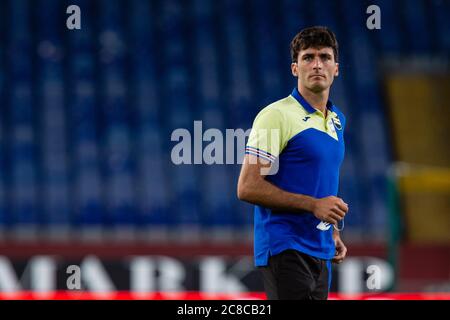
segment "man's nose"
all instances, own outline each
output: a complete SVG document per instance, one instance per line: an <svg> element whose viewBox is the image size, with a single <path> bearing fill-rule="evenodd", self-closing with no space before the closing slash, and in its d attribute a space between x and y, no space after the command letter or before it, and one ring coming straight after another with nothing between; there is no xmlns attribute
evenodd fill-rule
<svg viewBox="0 0 450 320"><path fill-rule="evenodd" d="M321 57L316 57L318 58L315 58L313 66L314 69L321 69L322 67L322 62L320 58Z"/></svg>

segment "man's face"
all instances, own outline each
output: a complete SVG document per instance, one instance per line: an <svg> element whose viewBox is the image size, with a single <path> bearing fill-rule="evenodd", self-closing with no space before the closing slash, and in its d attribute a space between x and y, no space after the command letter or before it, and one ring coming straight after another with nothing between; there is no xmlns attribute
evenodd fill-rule
<svg viewBox="0 0 450 320"><path fill-rule="evenodd" d="M338 75L338 63L335 61L333 49L330 47L323 47L319 48L308 48L299 52L296 63L292 63L291 68L294 76L298 77L299 85L304 87L314 92L320 92L329 88L334 80L334 77Z"/></svg>

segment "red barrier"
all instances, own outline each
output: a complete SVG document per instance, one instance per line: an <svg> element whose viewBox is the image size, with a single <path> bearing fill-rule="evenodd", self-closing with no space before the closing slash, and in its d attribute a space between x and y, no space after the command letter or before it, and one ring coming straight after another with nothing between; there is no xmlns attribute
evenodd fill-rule
<svg viewBox="0 0 450 320"><path fill-rule="evenodd" d="M141 293L125 291L111 292L105 292L101 293L97 292L57 291L53 292L41 293L26 291L18 292L0 292L0 300L262 300L266 299L265 294L260 292L229 294L216 293L212 294L197 292L176 292L172 293L164 292ZM450 293L390 293L368 294L342 294L330 293L329 300L450 300Z"/></svg>

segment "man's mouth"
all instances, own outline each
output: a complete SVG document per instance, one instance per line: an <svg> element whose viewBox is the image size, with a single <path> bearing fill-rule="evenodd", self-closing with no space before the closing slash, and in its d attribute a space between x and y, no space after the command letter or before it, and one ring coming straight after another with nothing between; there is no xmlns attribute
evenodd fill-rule
<svg viewBox="0 0 450 320"><path fill-rule="evenodd" d="M320 77L325 78L325 76L320 74L314 74L309 77Z"/></svg>

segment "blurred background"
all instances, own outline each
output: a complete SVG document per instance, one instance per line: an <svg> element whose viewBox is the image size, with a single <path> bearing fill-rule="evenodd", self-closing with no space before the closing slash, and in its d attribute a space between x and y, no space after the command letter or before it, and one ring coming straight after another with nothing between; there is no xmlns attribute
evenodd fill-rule
<svg viewBox="0 0 450 320"><path fill-rule="evenodd" d="M346 294L401 292L450 293L450 155L448 125L450 118L450 2L446 0L323 1L207 0L0 0L0 293L31 292L44 293L67 290L68 265L81 266L81 291L170 292L222 293L236 295L263 291L261 280L252 267L253 206L239 201L235 193L244 149L237 145L222 152L236 155L234 164L172 164L171 153L177 142L170 139L173 131L182 127L191 133L192 156L196 147L203 151L210 142L194 139L194 121L202 121L203 132L211 128L220 129L250 129L255 116L265 105L289 95L296 83L290 72L289 42L302 28L314 25L326 25L336 33L339 44L340 74L332 86L331 99L346 114L346 156L341 170L340 195L350 206L342 236L349 249L347 261L333 270L333 295ZM365 12L370 4L380 7L380 29L369 29L366 22L374 12ZM80 7L80 30L66 28L73 11L65 12L71 4ZM370 266L377 265L381 281L374 287L369 285L374 275Z"/></svg>

